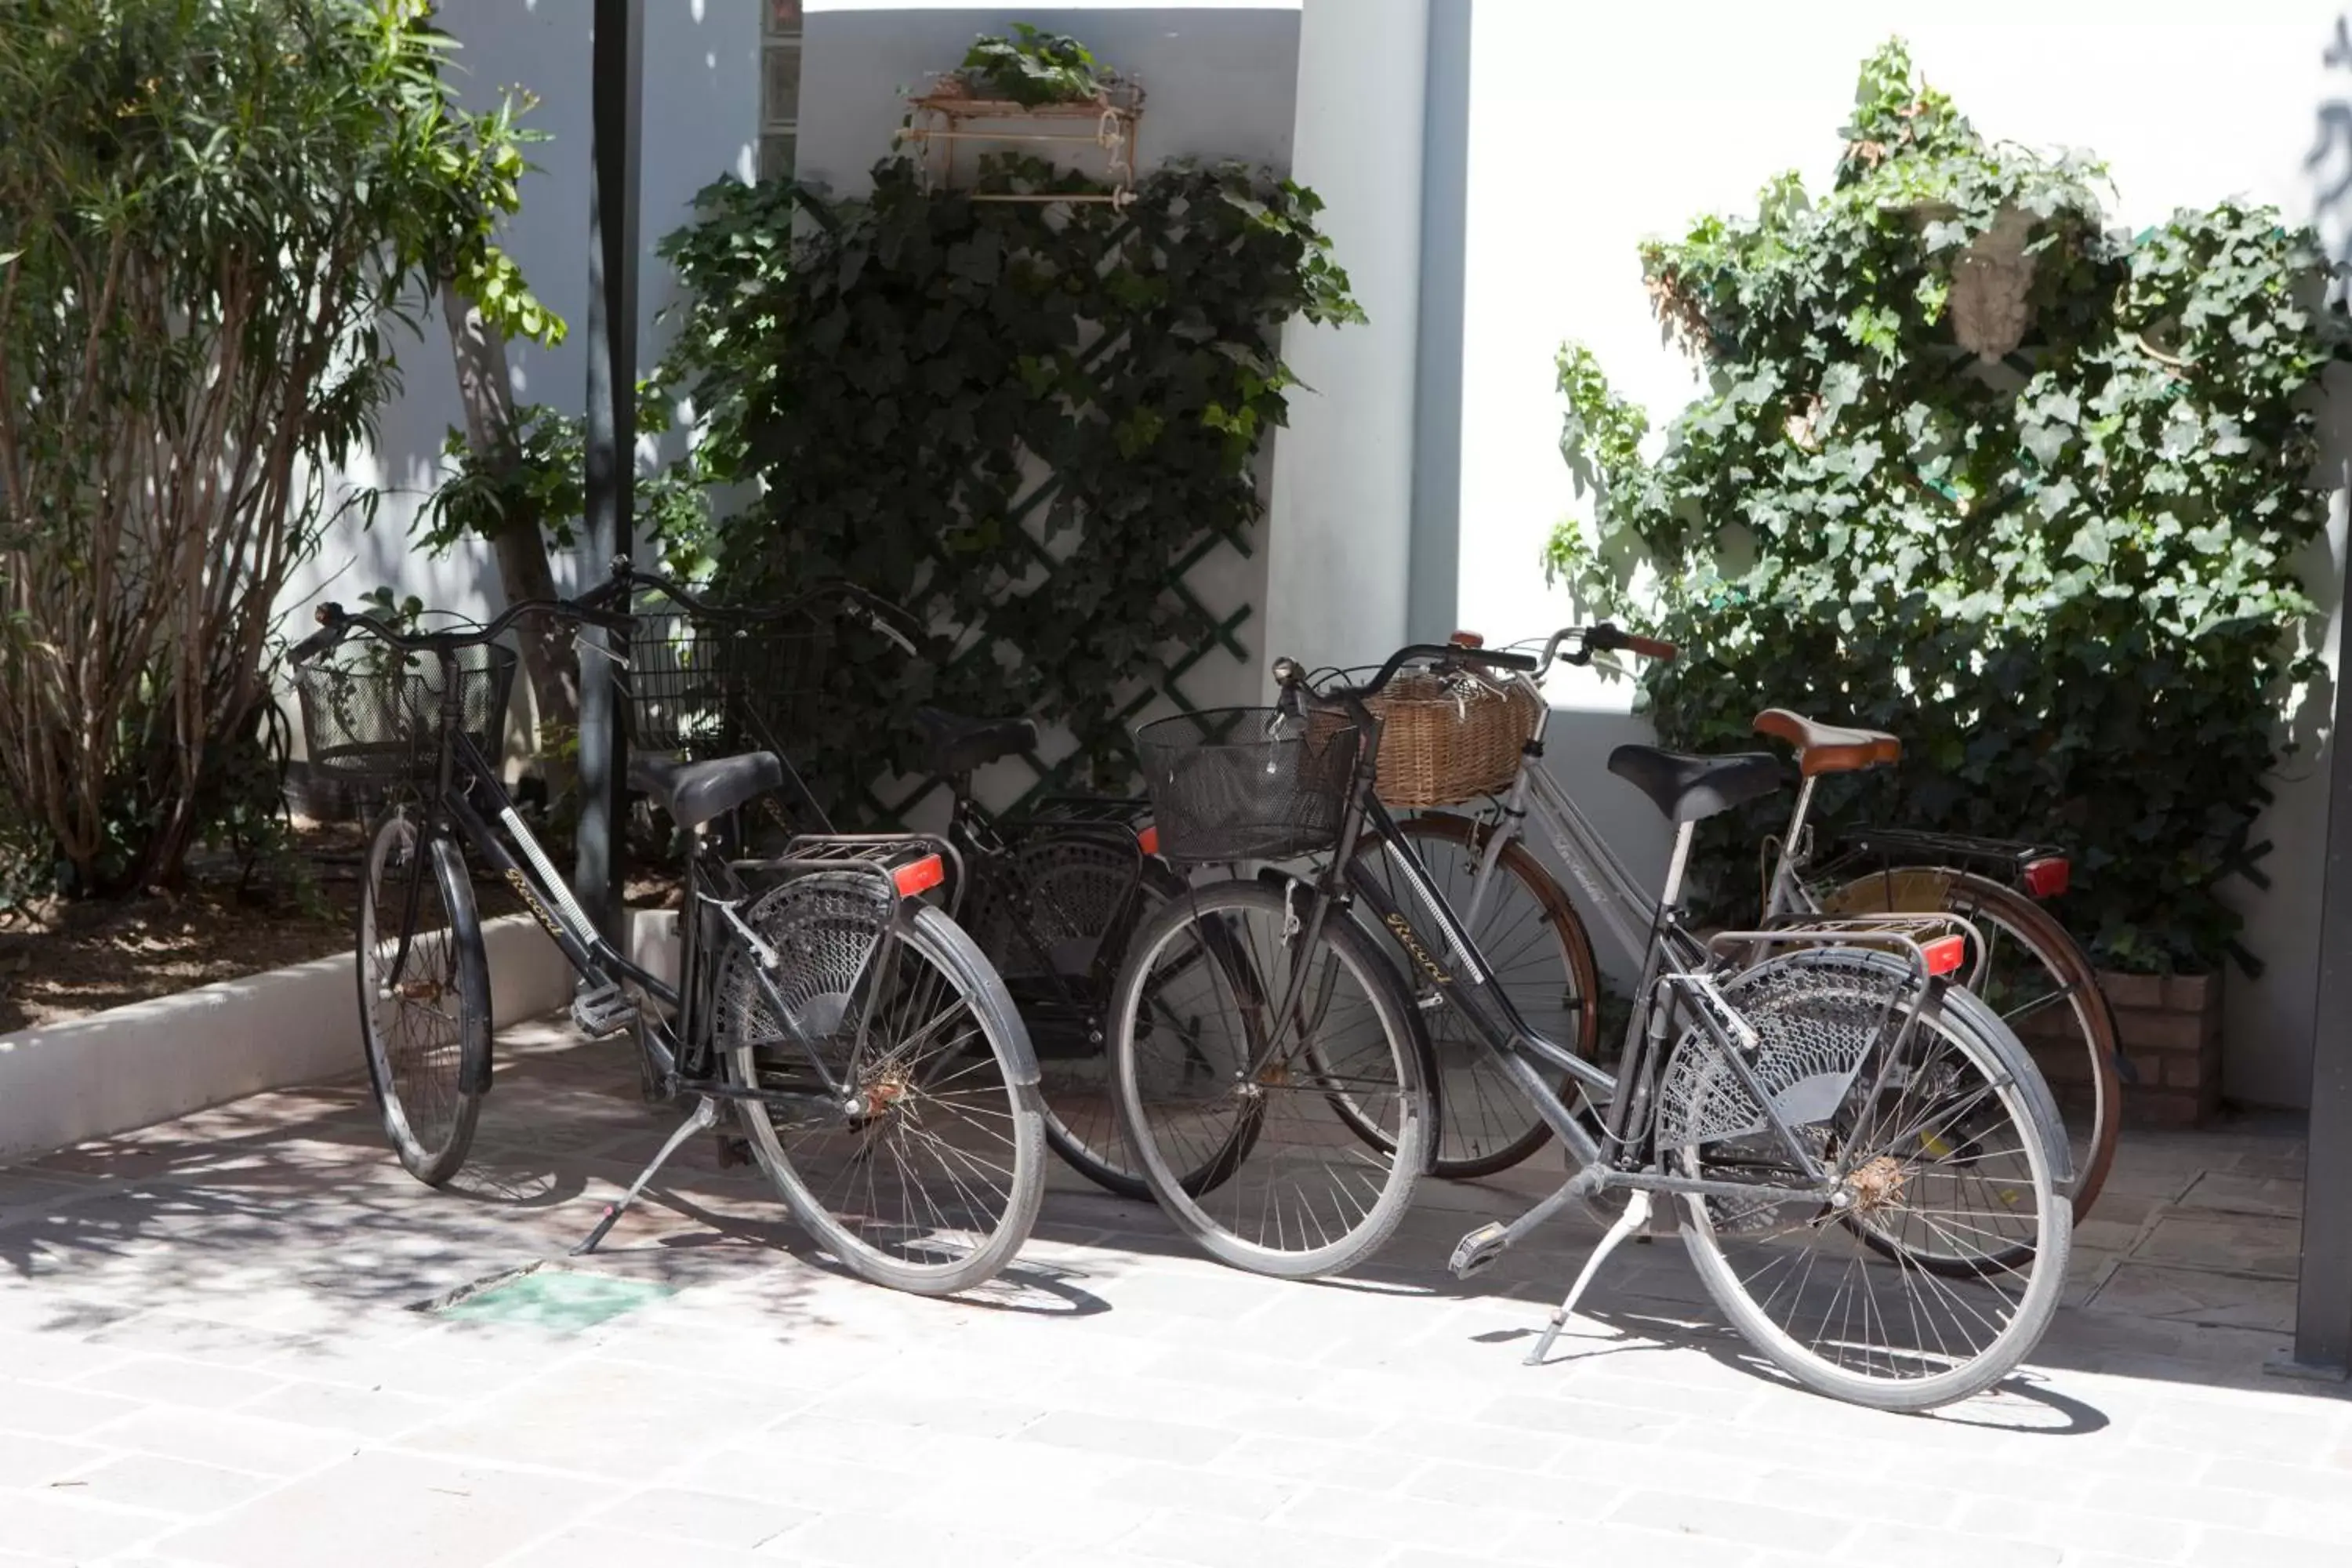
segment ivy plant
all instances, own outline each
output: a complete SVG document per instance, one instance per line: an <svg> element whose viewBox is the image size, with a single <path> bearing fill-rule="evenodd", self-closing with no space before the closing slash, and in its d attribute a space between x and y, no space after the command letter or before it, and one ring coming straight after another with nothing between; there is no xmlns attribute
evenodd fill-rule
<svg viewBox="0 0 2352 1568"><path fill-rule="evenodd" d="M416 514L412 533L436 558L469 539L490 539L519 519L534 520L550 549L570 551L578 545L576 523L584 511L585 418L543 405L527 404L514 410L512 453L486 456L455 426L446 430L442 452L450 471ZM634 485L635 539L655 547L661 570L689 580L708 574L709 498L695 452L690 448L677 460L644 468ZM671 429L668 405L650 379L639 384L635 429L644 437L660 437Z"/></svg>
<svg viewBox="0 0 2352 1568"><path fill-rule="evenodd" d="M693 397L701 423L701 459L714 480L757 487L754 500L719 525L717 584L723 594L768 598L814 578L845 577L910 607L944 637L917 662L881 644L838 649L824 710L807 720L805 766L852 816L866 780L920 763L904 709L919 700L977 714L1028 713L1061 720L1079 742L1076 770L1107 783L1129 766L1121 713L1170 647L1198 644L1213 630L1171 584L1186 554L1216 537L1243 538L1260 515L1259 459L1296 382L1277 353L1279 329L1296 314L1323 323L1362 320L1315 220L1319 200L1299 185L1243 167L1166 166L1138 182L1131 205L981 203L967 191L929 192L909 163L878 164L870 197L836 202L792 184L719 184L699 194L697 222L664 242L688 302L666 376ZM987 187L1032 195L1095 193L1081 177L1017 156L988 164Z"/></svg>
<svg viewBox="0 0 2352 1568"><path fill-rule="evenodd" d="M1055 103L1093 101L1100 97L1109 78L1087 47L1068 35L1043 32L1030 24L1013 24L1011 37L982 35L975 39L957 74L975 98L1010 101L1032 108Z"/></svg>
<svg viewBox="0 0 2352 1568"><path fill-rule="evenodd" d="M1647 701L1665 744L1696 749L1748 746L1753 711L1771 703L1900 733L1906 752L1893 773L1841 780L1823 798L1828 826L1864 818L2070 845L2076 883L2059 912L2108 965L2133 971L2210 971L2241 949L2230 879L2263 880L2253 830L2284 744L2281 705L2317 671L2299 558L2324 530L2327 501L2314 486L2317 382L2347 342L2339 316L2320 308L2327 270L2311 237L2264 209L2232 203L2184 213L2136 237L2106 230L2098 163L1988 142L1892 43L1866 61L1833 184L1816 195L1792 173L1766 185L1752 217L1701 217L1681 239L1646 244L1640 256L1655 315L1706 374L1705 390L1654 443L1644 414L1613 393L1592 353L1571 342L1559 355L1565 458L1592 500L1590 524L1561 524L1549 563L1594 608L1635 619L1682 645L1684 658L1645 675ZM1709 823L1701 890L1725 910L1754 908L1754 846L1785 816L1783 798ZM2025 285L2013 343L1962 318L1963 295L2004 266Z"/></svg>

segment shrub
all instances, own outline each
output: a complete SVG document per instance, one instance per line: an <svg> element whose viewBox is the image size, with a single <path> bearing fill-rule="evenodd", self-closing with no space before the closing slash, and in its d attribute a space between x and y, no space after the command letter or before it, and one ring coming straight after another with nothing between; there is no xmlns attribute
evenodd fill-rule
<svg viewBox="0 0 2352 1568"><path fill-rule="evenodd" d="M72 892L100 893L177 880L189 849L208 836L243 834L271 694L265 665L278 595L340 505L331 471L365 437L397 380L391 332L424 303L425 282L446 276L527 331L537 308L486 237L523 172L509 106L478 118L458 110L438 68L446 46L420 0L19 0L0 29L0 780Z"/></svg>
<svg viewBox="0 0 2352 1568"><path fill-rule="evenodd" d="M1866 63L1833 186L1817 199L1790 174L1767 186L1753 218L1702 217L1681 240L1646 245L1641 256L1655 314L1710 377L1651 459L1644 416L1614 395L1588 350L1562 348L1563 453L1594 497L1592 527L1561 526L1550 563L1597 606L1643 620L1684 646L1685 659L1647 676L1648 700L1665 743L1698 749L1748 744L1752 712L1774 703L1901 733L1906 754L1891 783L1847 781L1823 798L1830 823L1859 815L2002 837L2048 836L2074 846L2079 872L2064 914L2106 963L2136 970L2211 969L2240 948L2222 888L2268 847L2249 841L2278 752L2281 700L2317 666L2295 637L2309 612L2297 559L2325 526L2326 499L2314 486L2317 378L2346 340L2338 321L2318 310L2326 268L2309 236L2235 203L2183 214L2136 238L2105 231L2098 164L1987 142L1893 44ZM1752 909L1753 846L1786 815L1781 799L1710 823L1704 839L1716 899ZM2003 312L2000 282L2023 274L2021 311Z"/></svg>

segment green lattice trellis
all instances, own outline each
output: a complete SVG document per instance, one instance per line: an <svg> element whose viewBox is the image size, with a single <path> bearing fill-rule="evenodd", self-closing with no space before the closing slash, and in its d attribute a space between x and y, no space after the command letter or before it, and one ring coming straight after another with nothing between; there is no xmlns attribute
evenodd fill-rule
<svg viewBox="0 0 2352 1568"><path fill-rule="evenodd" d="M848 644L810 700L811 763L843 820L897 823L940 786L898 723L919 702L993 718L1015 706L1074 742L1059 761L1033 750L1014 812L1080 782L1113 783L1134 721L1160 705L1197 712L1204 661L1250 658L1239 635L1255 609L1206 603L1199 570L1227 546L1249 561L1261 521L1264 445L1294 384L1276 350L1285 321L1360 320L1313 223L1314 195L1259 169L1166 166L1139 183L1132 204L1058 206L1087 183L1034 159L992 163L986 176L1034 205L927 190L903 160L876 166L872 195L835 204L797 188L718 186L700 195L697 226L665 243L689 302L670 378L712 411L704 447L718 478L761 481L759 500L722 527L719 582L729 595L772 598L811 578L843 577L903 603L945 636L930 666L889 668L887 649Z"/></svg>
<svg viewBox="0 0 2352 1568"><path fill-rule="evenodd" d="M1251 655L1235 635L1254 612L1246 602L1221 618L1204 605L1185 581L1190 573L1221 548L1230 547L1246 559L1255 553L1245 534L1220 532L1202 541L1175 563L1164 588L1213 630L1171 660L1163 661L1141 690L1114 713L1113 722L1122 730L1160 698L1183 713L1202 710L1177 683L1220 647L1244 664ZM1033 774L1033 783L1004 811L1014 816L1044 797L1069 792L1073 771L1087 755L1087 737L1078 737L1079 742L1062 761L1047 764L1033 750L1017 754ZM887 821L903 822L910 810L948 781L926 774L895 802L884 801L869 784L861 791L865 804ZM1017 503L1011 521L1023 525L1053 492L1059 481L1050 474ZM997 640L982 635L960 652L952 663L959 668L977 658L996 657ZM1048 552L1024 526L1020 533L1034 558L1049 573L1054 565Z"/></svg>

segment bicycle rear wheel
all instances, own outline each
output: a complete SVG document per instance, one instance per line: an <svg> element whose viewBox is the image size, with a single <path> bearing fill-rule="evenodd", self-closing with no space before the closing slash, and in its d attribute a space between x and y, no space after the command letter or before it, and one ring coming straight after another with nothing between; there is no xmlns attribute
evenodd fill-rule
<svg viewBox="0 0 2352 1568"><path fill-rule="evenodd" d="M2019 1036L2045 1073L2063 1111L2072 1157L2071 1202L2077 1223L2088 1216L2112 1166L2121 1114L2117 1026L2087 955L2063 926L2032 899L1984 878L1950 868L1910 867L1858 878L1823 901L1834 912L1949 912L1969 921L1982 939L1968 954L1969 987Z"/></svg>
<svg viewBox="0 0 2352 1568"><path fill-rule="evenodd" d="M1110 1009L1112 1058L1121 1118L1153 1194L1178 1226L1213 1257L1241 1268L1283 1278L1311 1278L1342 1271L1371 1255L1401 1224L1427 1157L1434 1114L1417 1018L1390 964L1340 911L1330 910L1312 952L1300 951L1310 890L1236 880L1188 889L1137 931ZM1359 1135L1358 1121L1379 1129L1377 1141ZM1297 977L1297 1003L1278 1017Z"/></svg>
<svg viewBox="0 0 2352 1568"><path fill-rule="evenodd" d="M1463 918L1496 980L1531 1029L1590 1061L1598 1059L1598 970L1588 936L1564 890L1522 843L1507 844L1482 894L1476 881L1491 830L1480 823L1448 814L1426 814L1399 823L1448 905ZM1429 1012L1436 1065L1439 1126L1433 1174L1449 1180L1497 1174L1536 1153L1552 1135L1548 1124L1459 1010L1443 1006ZM1381 844L1366 843L1358 858L1382 879L1402 908L1415 900ZM1429 986L1393 953L1401 978L1421 996ZM1576 1085L1563 1077L1559 1093L1572 1102Z"/></svg>
<svg viewBox="0 0 2352 1568"><path fill-rule="evenodd" d="M426 835L417 820L398 810L382 818L370 837L357 909L355 968L366 1065L385 1133L405 1170L430 1186L455 1177L466 1161L488 1080L492 1027L488 968L472 890L457 845L444 833Z"/></svg>
<svg viewBox="0 0 2352 1568"><path fill-rule="evenodd" d="M1185 885L1156 859L1139 859L1135 847L1083 831L1057 835L1041 827L1013 849L1018 864L1002 872L982 863L966 924L1015 999L1037 1051L1045 1137L1056 1154L1094 1184L1120 1197L1147 1202L1151 1194L1117 1114L1108 1045L1109 998L1129 938Z"/></svg>
<svg viewBox="0 0 2352 1568"><path fill-rule="evenodd" d="M822 874L797 879L763 895L743 917L780 959L770 978L796 1025L858 1108L853 1115L821 1096L822 1084L752 974L759 959L741 942L729 946L715 990L714 1035L733 1079L780 1098L734 1101L756 1159L802 1225L846 1268L878 1284L921 1294L950 1294L992 1279L1025 1242L1042 1201L1045 1149L1029 1038L1001 982L965 933L938 910L923 906L895 926L896 900L860 875Z"/></svg>
<svg viewBox="0 0 2352 1568"><path fill-rule="evenodd" d="M1843 1177L1838 1204L1685 1196L1685 1243L1710 1295L1753 1347L1804 1386L1842 1399L1895 1412L1928 1409L1975 1394L2007 1376L2041 1339L2064 1288L2073 1210L2058 1189L2035 1068L2014 1036L1972 995L1952 989L1927 1005L1899 1049L1888 1037L1913 980L1908 965L1880 953L1824 948L1771 960L1726 984L1723 993L1760 1037L1748 1065L1784 1114L1810 1113L1794 1130L1821 1163ZM1675 1173L1718 1181L1795 1184L1792 1161L1722 1055L1696 1030L1680 1040L1658 1081L1657 1139ZM1969 1255L1966 1271L1922 1265L1914 1250L1942 1259Z"/></svg>

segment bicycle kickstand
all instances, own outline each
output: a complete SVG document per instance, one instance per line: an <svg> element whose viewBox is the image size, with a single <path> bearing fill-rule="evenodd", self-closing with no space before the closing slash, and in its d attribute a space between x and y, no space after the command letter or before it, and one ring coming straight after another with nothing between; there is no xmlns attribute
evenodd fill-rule
<svg viewBox="0 0 2352 1568"><path fill-rule="evenodd" d="M606 1237L625 1211L631 1207L667 1161L692 1136L715 1125L719 1111L718 1101L707 1094L699 1099L693 1112L680 1124L629 1188L617 1201L608 1205L593 1229L584 1240L571 1249L569 1256L579 1257L591 1253Z"/></svg>
<svg viewBox="0 0 2352 1568"><path fill-rule="evenodd" d="M1632 1193L1626 1208L1594 1249L1560 1305L1549 1320L1538 1342L1522 1363L1529 1366L1541 1365L1579 1301L1611 1252L1629 1237L1647 1225L1653 1209L1650 1192L1638 1189Z"/></svg>

